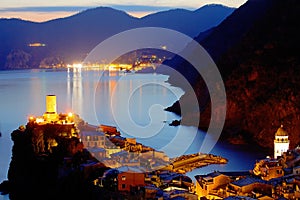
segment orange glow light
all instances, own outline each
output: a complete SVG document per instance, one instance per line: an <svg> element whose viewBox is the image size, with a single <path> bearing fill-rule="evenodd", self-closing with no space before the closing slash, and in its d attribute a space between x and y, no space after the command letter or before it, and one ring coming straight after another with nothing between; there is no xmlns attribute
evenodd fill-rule
<svg viewBox="0 0 300 200"><path fill-rule="evenodd" d="M36 123L43 123L44 121L44 119L42 118L36 118Z"/></svg>
<svg viewBox="0 0 300 200"><path fill-rule="evenodd" d="M40 43L36 42L38 43L31 43L27 45L30 47L45 47L46 45L47 44Z"/></svg>

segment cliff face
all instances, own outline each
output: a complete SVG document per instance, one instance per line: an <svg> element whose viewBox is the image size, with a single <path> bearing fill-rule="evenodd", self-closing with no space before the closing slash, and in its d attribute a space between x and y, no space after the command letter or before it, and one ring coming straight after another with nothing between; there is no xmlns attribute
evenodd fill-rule
<svg viewBox="0 0 300 200"><path fill-rule="evenodd" d="M24 127L22 127L12 132L11 136L14 143L12 151L12 157L8 173L8 180L2 184L2 190L9 193L10 200L29 199L79 199L88 198L92 199L91 181L81 169L80 165L94 159L83 147L83 146L77 137L61 137L62 134L74 131L74 125L61 127L50 124L41 126L30 122Z"/></svg>
<svg viewBox="0 0 300 200"><path fill-rule="evenodd" d="M270 3L269 0L263 15L260 15L247 31L242 35L241 39L234 44L218 58L214 57L224 80L227 96L227 115L224 130L222 137L232 142L255 142L262 146L269 148L273 148L273 143L274 135L278 127L283 124L290 136L291 146L294 147L300 142L300 114L299 110L300 100L299 92L300 84L299 39L298 20L300 16L300 2L295 0L275 0ZM210 112L209 101L207 101L205 108L201 114L199 127L206 128L209 122ZM198 80L194 88L199 99L207 98L209 96L204 86L202 80ZM196 114L191 111L183 114L187 120ZM189 96L187 93L182 99L183 102L189 102ZM218 46L208 45L209 41L202 41L210 48L218 48ZM226 29L234 31L234 27L228 24ZM179 110L175 104L170 110ZM213 32L208 40L213 41ZM240 26L243 26L243 21L240 21ZM255 15L255 9L253 9L253 15ZM211 52L219 52L212 49ZM200 104L201 108L205 104Z"/></svg>
<svg viewBox="0 0 300 200"><path fill-rule="evenodd" d="M224 69L232 67L233 71L225 78L225 85L227 90L228 100L228 106L227 123L225 130L232 125L236 126L240 134L244 137L251 137L259 144L273 149L273 143L274 135L278 127L283 124L290 136L291 144L294 148L300 141L299 133L300 129L300 114L299 109L300 97L298 91L300 87L300 66L299 57L300 43L299 36L300 32L297 27L299 16L300 2L293 0L287 1L275 1L271 8L261 20L248 32L239 45L233 48L224 55L220 60L218 65Z"/></svg>

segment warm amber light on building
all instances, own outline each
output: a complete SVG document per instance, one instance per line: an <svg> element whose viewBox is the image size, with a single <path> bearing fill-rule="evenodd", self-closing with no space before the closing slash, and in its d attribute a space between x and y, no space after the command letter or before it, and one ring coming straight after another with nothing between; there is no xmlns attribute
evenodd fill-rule
<svg viewBox="0 0 300 200"><path fill-rule="evenodd" d="M33 121L34 119L33 115L32 117L31 115L29 118L29 121Z"/></svg>
<svg viewBox="0 0 300 200"><path fill-rule="evenodd" d="M44 119L42 118L36 118L36 123L43 123L44 121Z"/></svg>
<svg viewBox="0 0 300 200"><path fill-rule="evenodd" d="M46 98L46 113L56 113L56 96L54 95L47 95Z"/></svg>

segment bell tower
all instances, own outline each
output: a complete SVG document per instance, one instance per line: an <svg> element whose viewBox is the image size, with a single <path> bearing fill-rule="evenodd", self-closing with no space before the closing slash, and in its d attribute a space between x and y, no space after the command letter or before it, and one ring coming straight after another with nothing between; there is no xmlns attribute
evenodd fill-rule
<svg viewBox="0 0 300 200"><path fill-rule="evenodd" d="M289 144L290 142L288 138L288 133L283 129L283 125L281 125L281 126L277 131L275 134L274 145L274 158L276 159L280 156L282 156L283 152L287 152L287 151L289 148Z"/></svg>

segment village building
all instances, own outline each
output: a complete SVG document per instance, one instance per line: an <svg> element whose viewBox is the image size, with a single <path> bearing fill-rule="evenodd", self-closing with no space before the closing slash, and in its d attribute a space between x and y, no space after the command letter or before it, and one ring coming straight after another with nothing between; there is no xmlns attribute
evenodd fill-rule
<svg viewBox="0 0 300 200"><path fill-rule="evenodd" d="M97 159L99 161L103 161L101 160L106 158L106 150L105 148L97 147L92 147L87 150L91 153L91 155Z"/></svg>
<svg viewBox="0 0 300 200"><path fill-rule="evenodd" d="M125 192L129 192L139 190L140 188L145 186L145 175L139 168L135 167L132 167L124 166L117 169L120 172L117 177L118 183L118 191Z"/></svg>
<svg viewBox="0 0 300 200"><path fill-rule="evenodd" d="M85 148L105 148L106 146L105 142L106 138L105 134L103 132L95 131L81 131L80 134L81 141L83 142Z"/></svg>
<svg viewBox="0 0 300 200"><path fill-rule="evenodd" d="M106 146L106 156L107 158L111 158L111 154L112 155L119 152L124 151L118 146L112 145L114 146Z"/></svg>
<svg viewBox="0 0 300 200"><path fill-rule="evenodd" d="M221 174L223 173L217 172L212 172L212 173L205 175L199 175L195 176L196 180L196 193L197 193L199 197L205 196L206 198L211 199L215 198L220 199L219 194L220 196L219 191L221 187L226 187L227 184L230 183L230 178L226 175Z"/></svg>
<svg viewBox="0 0 300 200"><path fill-rule="evenodd" d="M119 136L121 135L119 131L118 131L116 127L107 125L99 125L99 127L97 127L97 131L102 132L106 134L106 136Z"/></svg>
<svg viewBox="0 0 300 200"><path fill-rule="evenodd" d="M272 193L272 185L265 181L259 178L249 176L245 178L229 183L228 189L229 188L231 194L229 196L235 195L240 196L252 196L254 191L256 193L258 194L255 194L260 196L263 194L267 194L271 195Z"/></svg>
<svg viewBox="0 0 300 200"><path fill-rule="evenodd" d="M300 197L300 180L299 176L295 176L288 178L283 181L282 184L278 185L275 190L277 190L277 192L276 192L278 197L281 196L287 199L299 199Z"/></svg>
<svg viewBox="0 0 300 200"><path fill-rule="evenodd" d="M163 199L184 200L188 199L189 200L197 200L198 198L199 197L195 194L189 192L189 191L178 189L172 189L174 190L164 191L163 195Z"/></svg>
<svg viewBox="0 0 300 200"><path fill-rule="evenodd" d="M274 178L278 178L284 176L284 170L282 165L279 160L269 159L271 158L265 158L267 159L263 159L257 162L256 163L254 168L252 171L254 175L259 176L260 176L262 180L270 180Z"/></svg>
<svg viewBox="0 0 300 200"><path fill-rule="evenodd" d="M284 167L289 168L293 168L299 166L300 166L300 148L298 147L294 148L296 149L292 149L288 150L285 154L284 152L282 158L284 161L286 166Z"/></svg>

